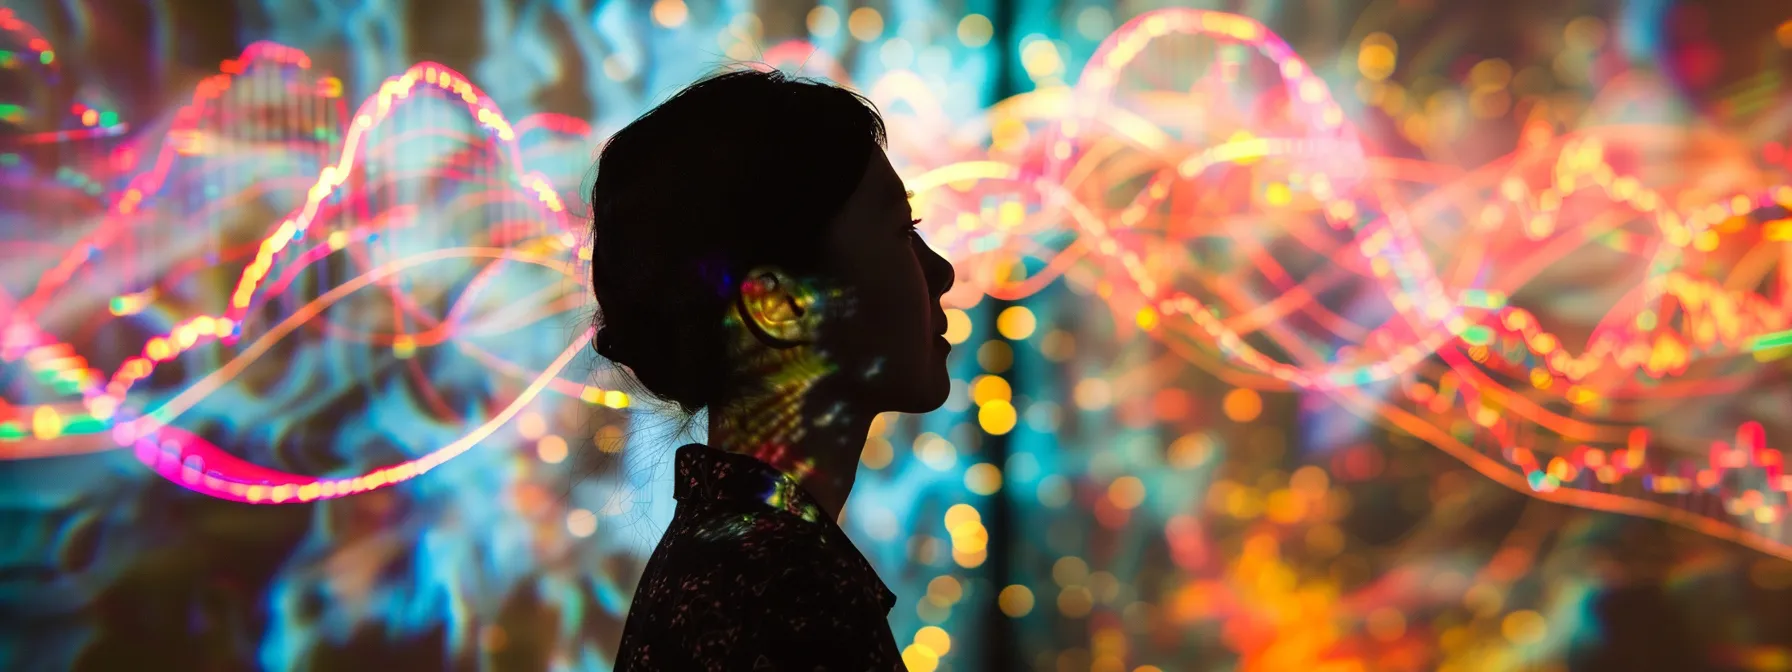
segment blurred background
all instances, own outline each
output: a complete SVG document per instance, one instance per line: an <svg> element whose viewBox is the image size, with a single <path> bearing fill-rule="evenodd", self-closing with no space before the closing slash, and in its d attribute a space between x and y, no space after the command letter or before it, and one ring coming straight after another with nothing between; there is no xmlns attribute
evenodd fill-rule
<svg viewBox="0 0 1792 672"><path fill-rule="evenodd" d="M939 412L878 420L843 524L900 598L890 621L911 670L1792 670L1792 541L1780 447L1792 440L1792 186L1788 186L1792 4L1760 1L1122 0L773 1L643 0L48 0L0 4L0 667L10 670L197 669L608 670L640 567L671 516L670 456L671 416L627 392L591 349L584 186L603 138L691 79L737 59L834 80L864 90L890 118L892 161L914 191L925 237L958 266L951 307L953 395Z"/></svg>

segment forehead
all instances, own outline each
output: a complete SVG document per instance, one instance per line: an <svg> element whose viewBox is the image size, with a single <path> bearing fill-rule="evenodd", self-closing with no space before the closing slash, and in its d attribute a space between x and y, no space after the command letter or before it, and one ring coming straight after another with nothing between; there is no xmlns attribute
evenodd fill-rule
<svg viewBox="0 0 1792 672"><path fill-rule="evenodd" d="M892 203L906 204L913 192L908 191L886 156L880 151L871 160L866 173L868 185L863 185L874 189L874 195L886 204Z"/></svg>
<svg viewBox="0 0 1792 672"><path fill-rule="evenodd" d="M906 210L913 195L906 187L884 154L880 150L871 157L861 180L844 209L847 213L864 214L869 211Z"/></svg>

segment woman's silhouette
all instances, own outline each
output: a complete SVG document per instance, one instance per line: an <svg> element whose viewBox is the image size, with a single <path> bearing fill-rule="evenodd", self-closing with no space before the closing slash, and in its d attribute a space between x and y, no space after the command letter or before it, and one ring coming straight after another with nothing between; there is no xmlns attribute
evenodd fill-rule
<svg viewBox="0 0 1792 672"><path fill-rule="evenodd" d="M850 491L870 423L879 412L927 412L948 396L946 324L939 300L954 281L953 268L917 236L907 193L884 153L884 122L870 102L846 89L769 72L742 70L700 80L615 134L601 152L592 197L594 208L592 278L602 317L595 348L628 369L644 389L692 414L708 408L710 445L691 444L676 451L674 519L645 568L617 654L617 670L904 669L886 618L896 599L835 522Z"/></svg>

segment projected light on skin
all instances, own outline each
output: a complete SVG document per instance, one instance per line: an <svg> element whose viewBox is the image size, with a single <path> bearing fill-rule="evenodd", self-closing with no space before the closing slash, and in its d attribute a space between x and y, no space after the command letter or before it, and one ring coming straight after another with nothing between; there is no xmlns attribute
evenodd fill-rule
<svg viewBox="0 0 1792 672"><path fill-rule="evenodd" d="M1366 416L1419 435L1501 482L1566 503L1671 519L1722 536L1730 526L1639 503L1647 494L1713 491L1760 525L1781 520L1779 486L1735 489L1727 471L1747 467L1769 476L1780 459L1746 420L1712 439L1726 444L1685 471L1638 436L1628 419L1597 424L1540 411L1539 394L1597 413L1602 403L1639 392L1620 380L1697 375L1700 358L1749 350L1761 361L1782 353L1773 336L1789 326L1783 308L1745 282L1706 277L1694 260L1724 263L1747 258L1751 274L1772 268L1773 255L1756 254L1786 240L1782 210L1792 190L1778 184L1677 204L1677 187L1646 185L1619 156L1664 135L1651 127L1594 129L1535 145L1471 174L1449 177L1418 164L1369 155L1323 81L1275 35L1249 18L1192 10L1164 10L1139 17L1110 35L1076 84L1021 95L990 113L1041 127L1028 138L1041 146L928 163L899 155L928 235L959 263L965 277L946 302L968 307L981 295L1020 299L1058 278L1106 287L1118 321L1180 346L1189 360L1265 390L1304 389L1335 395ZM194 348L246 344L242 358L322 314L322 297L282 322L243 331L258 296L289 286L272 259L298 249L307 264L367 244L375 230L313 231L311 223L330 198L350 194L361 138L423 91L457 105L520 166L514 142L530 128L581 131L547 116L511 123L465 77L425 63L389 81L344 122L342 152L306 184L304 204L264 233L223 307L179 316L115 371L99 371L40 318L56 298L88 290L66 284L167 186L166 164L182 146L166 142L114 201L109 217L13 301L1 350L37 375L70 387L80 401L9 402L0 424L0 450L15 458L97 450L91 437L115 435L165 476L215 496L272 503L338 497L408 479L471 447L477 433L418 460L332 480L253 468L168 425L246 364L226 364L147 413L130 391L167 361ZM1305 135L1232 134L1196 146L1149 123L1189 101L1160 103L1117 96L1155 39L1193 36L1249 47L1273 67L1276 95L1288 102L1285 123ZM1242 167L1264 171L1277 188L1238 198L1242 208L1304 215L1272 218L1274 231L1337 262L1312 277L1276 279L1277 296L1257 304L1187 291L1187 273L1207 282L1229 278L1186 259L1151 255L1218 231L1191 230L1164 215L1187 180ZM1648 272L1583 345L1545 327L1544 318L1511 302L1540 265L1565 262L1579 244L1598 244L1637 256ZM562 201L549 178L522 169L502 190L532 200L543 232L497 245L454 247L393 260L330 290L331 301L436 259L503 259L566 272L575 254ZM1395 320L1326 334L1325 343L1353 343L1353 348L1317 347L1285 326L1291 315L1341 325L1316 298L1324 282L1366 282L1394 308ZM550 367L509 365L500 353L480 349L475 356L526 381L530 396L551 390L607 406L627 406L621 392L568 383ZM295 67L309 64L297 51L262 43L226 69L239 72L262 60ZM771 421L742 419L738 431L750 445L775 446L792 431ZM387 334L394 348L463 342L444 332ZM1145 185L1118 207L1106 205L1099 191L1136 177ZM1254 250L1240 255L1242 269L1274 276L1274 255ZM1745 543L1787 555L1779 532L1747 532ZM1560 437L1560 446L1524 442L1519 430L1539 425ZM1362 384L1395 380L1397 404L1364 393ZM202 86L195 105L216 97L233 76L229 71ZM126 314L154 297L132 290L112 301ZM1034 259L1041 271L1018 278L1005 272L1016 259ZM869 89L919 95L898 77ZM1644 233L1610 227L1612 217L1642 220ZM1489 449L1452 437L1457 426L1469 427ZM1532 384L1508 387L1485 372L1490 368ZM1600 202L1583 217L1563 214L1590 197ZM1409 203L1393 196L1415 183L1427 190ZM855 374L824 357L797 363L840 366L829 378ZM1172 157L1103 165L1113 155ZM1628 483L1642 488L1619 496L1602 492ZM1015 204L983 211L984 196ZM1269 338L1285 356L1272 356L1258 338ZM776 52L781 60L802 52L800 45ZM1299 187L1276 170L1305 176ZM1470 226L1440 227L1445 215ZM860 372L889 370L866 362Z"/></svg>

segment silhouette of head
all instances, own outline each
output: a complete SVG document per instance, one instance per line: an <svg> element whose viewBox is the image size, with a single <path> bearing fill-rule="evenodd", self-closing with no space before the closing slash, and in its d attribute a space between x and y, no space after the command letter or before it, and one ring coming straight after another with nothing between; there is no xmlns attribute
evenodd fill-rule
<svg viewBox="0 0 1792 672"><path fill-rule="evenodd" d="M768 395L809 393L866 412L924 412L939 407L947 395L945 320L938 300L954 281L953 269L917 235L904 186L884 153L884 122L869 101L844 88L770 72L743 70L713 76L691 85L615 134L602 149L591 197L594 210L592 280L601 315L597 352L628 369L645 390L690 412Z"/></svg>

